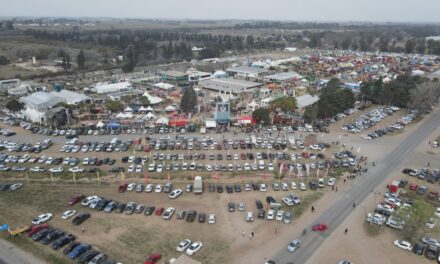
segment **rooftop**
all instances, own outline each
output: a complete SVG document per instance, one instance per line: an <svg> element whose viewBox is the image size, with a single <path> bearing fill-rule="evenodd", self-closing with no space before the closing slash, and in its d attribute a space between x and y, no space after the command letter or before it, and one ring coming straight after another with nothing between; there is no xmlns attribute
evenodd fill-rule
<svg viewBox="0 0 440 264"><path fill-rule="evenodd" d="M240 67L236 67L228 68L226 70L227 72L231 72L247 74L256 74L263 73L267 72L267 70L256 67L242 66L238 66Z"/></svg>
<svg viewBox="0 0 440 264"><path fill-rule="evenodd" d="M241 80L233 79L227 79L221 78L223 79L216 79L204 80L199 82L199 86L205 89L213 90L217 91L226 92L231 92L235 94L238 94L254 88L264 85L259 83Z"/></svg>
<svg viewBox="0 0 440 264"><path fill-rule="evenodd" d="M265 76L266 81L267 80L280 81L285 81L293 79L298 79L302 76L295 72L281 72L271 75Z"/></svg>

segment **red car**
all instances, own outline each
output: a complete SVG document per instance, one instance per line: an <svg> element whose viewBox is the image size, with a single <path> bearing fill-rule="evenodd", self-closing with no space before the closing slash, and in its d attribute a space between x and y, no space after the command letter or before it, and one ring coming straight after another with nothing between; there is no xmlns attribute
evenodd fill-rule
<svg viewBox="0 0 440 264"><path fill-rule="evenodd" d="M46 223L43 224L30 226L32 227L26 232L28 237L30 237L40 231L44 229L48 228L48 224Z"/></svg>
<svg viewBox="0 0 440 264"><path fill-rule="evenodd" d="M119 185L119 191L120 193L124 193L127 189L128 185L128 183L123 183Z"/></svg>
<svg viewBox="0 0 440 264"><path fill-rule="evenodd" d="M161 255L158 253L154 253L150 255L148 259L143 263L145 264L153 264L160 260L161 259Z"/></svg>
<svg viewBox="0 0 440 264"><path fill-rule="evenodd" d="M78 195L75 195L71 197L70 198L68 204L71 206L79 202L83 199L85 198L85 196L81 194L76 194Z"/></svg>
<svg viewBox="0 0 440 264"><path fill-rule="evenodd" d="M322 232L327 230L328 228L329 227L325 224L320 224L322 223L318 224L317 224L312 227L312 230L315 231L320 231Z"/></svg>
<svg viewBox="0 0 440 264"><path fill-rule="evenodd" d="M409 185L409 189L413 191L417 191L418 187L418 185L414 183L412 183Z"/></svg>
<svg viewBox="0 0 440 264"><path fill-rule="evenodd" d="M164 209L162 206L161 208L157 208L155 212L155 213L157 216L161 216L163 214L164 210Z"/></svg>
<svg viewBox="0 0 440 264"><path fill-rule="evenodd" d="M241 153L241 158L242 160L246 160L247 156L245 153Z"/></svg>

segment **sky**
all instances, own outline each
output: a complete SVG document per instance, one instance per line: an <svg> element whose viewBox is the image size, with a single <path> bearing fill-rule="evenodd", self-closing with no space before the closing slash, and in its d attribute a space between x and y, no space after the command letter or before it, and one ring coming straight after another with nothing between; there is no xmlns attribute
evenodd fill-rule
<svg viewBox="0 0 440 264"><path fill-rule="evenodd" d="M148 0L0 0L1 5L0 12L0 17L22 16L47 17L104 17L127 18L205 19L247 19L305 21L333 21L337 22L350 21L373 22L440 22L440 0L263 0Z"/></svg>

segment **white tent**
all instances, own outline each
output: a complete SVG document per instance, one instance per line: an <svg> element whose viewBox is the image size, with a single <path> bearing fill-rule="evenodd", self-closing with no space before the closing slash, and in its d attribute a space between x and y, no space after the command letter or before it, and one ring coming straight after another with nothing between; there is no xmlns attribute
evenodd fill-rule
<svg viewBox="0 0 440 264"><path fill-rule="evenodd" d="M116 115L116 118L121 119L131 119L133 116L133 114L129 112L124 112L126 113L120 113Z"/></svg>
<svg viewBox="0 0 440 264"><path fill-rule="evenodd" d="M148 120L152 120L156 118L154 114L152 112L148 112L145 116L144 119Z"/></svg>
<svg viewBox="0 0 440 264"><path fill-rule="evenodd" d="M128 105L124 110L124 112L128 113L126 112L132 112L133 111L132 108L131 109Z"/></svg>
<svg viewBox="0 0 440 264"><path fill-rule="evenodd" d="M146 109L147 112L152 112L153 110L154 109L150 106L149 105Z"/></svg>
<svg viewBox="0 0 440 264"><path fill-rule="evenodd" d="M101 128L105 126L105 124L101 121L99 121L96 125L96 127Z"/></svg>
<svg viewBox="0 0 440 264"><path fill-rule="evenodd" d="M247 108L253 111L257 109L259 105L254 101L250 102L247 106Z"/></svg>
<svg viewBox="0 0 440 264"><path fill-rule="evenodd" d="M143 106L141 106L138 110L138 112L147 112L148 111L147 108L146 108Z"/></svg>
<svg viewBox="0 0 440 264"><path fill-rule="evenodd" d="M177 108L175 106L171 105L168 106L164 109L166 113L167 112L173 112L177 110Z"/></svg>
<svg viewBox="0 0 440 264"><path fill-rule="evenodd" d="M167 125L168 125L169 121L169 119L164 117L159 118L156 122L156 124Z"/></svg>
<svg viewBox="0 0 440 264"><path fill-rule="evenodd" d="M215 128L216 126L216 121L211 120L207 120L205 121L206 127L207 128Z"/></svg>
<svg viewBox="0 0 440 264"><path fill-rule="evenodd" d="M153 105L158 104L163 102L163 99L159 97L154 96L150 95L147 91L145 92L144 92L143 96L147 97L151 105Z"/></svg>
<svg viewBox="0 0 440 264"><path fill-rule="evenodd" d="M171 84L160 82L161 83L157 83L152 86L159 89L168 90L173 89L175 86Z"/></svg>

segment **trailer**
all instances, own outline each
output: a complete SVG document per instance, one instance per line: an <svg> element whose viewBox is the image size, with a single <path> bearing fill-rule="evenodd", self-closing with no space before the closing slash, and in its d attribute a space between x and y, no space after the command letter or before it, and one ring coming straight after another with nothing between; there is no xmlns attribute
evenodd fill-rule
<svg viewBox="0 0 440 264"><path fill-rule="evenodd" d="M195 194L199 194L203 193L203 180L201 176L196 176L194 179L194 192Z"/></svg>

